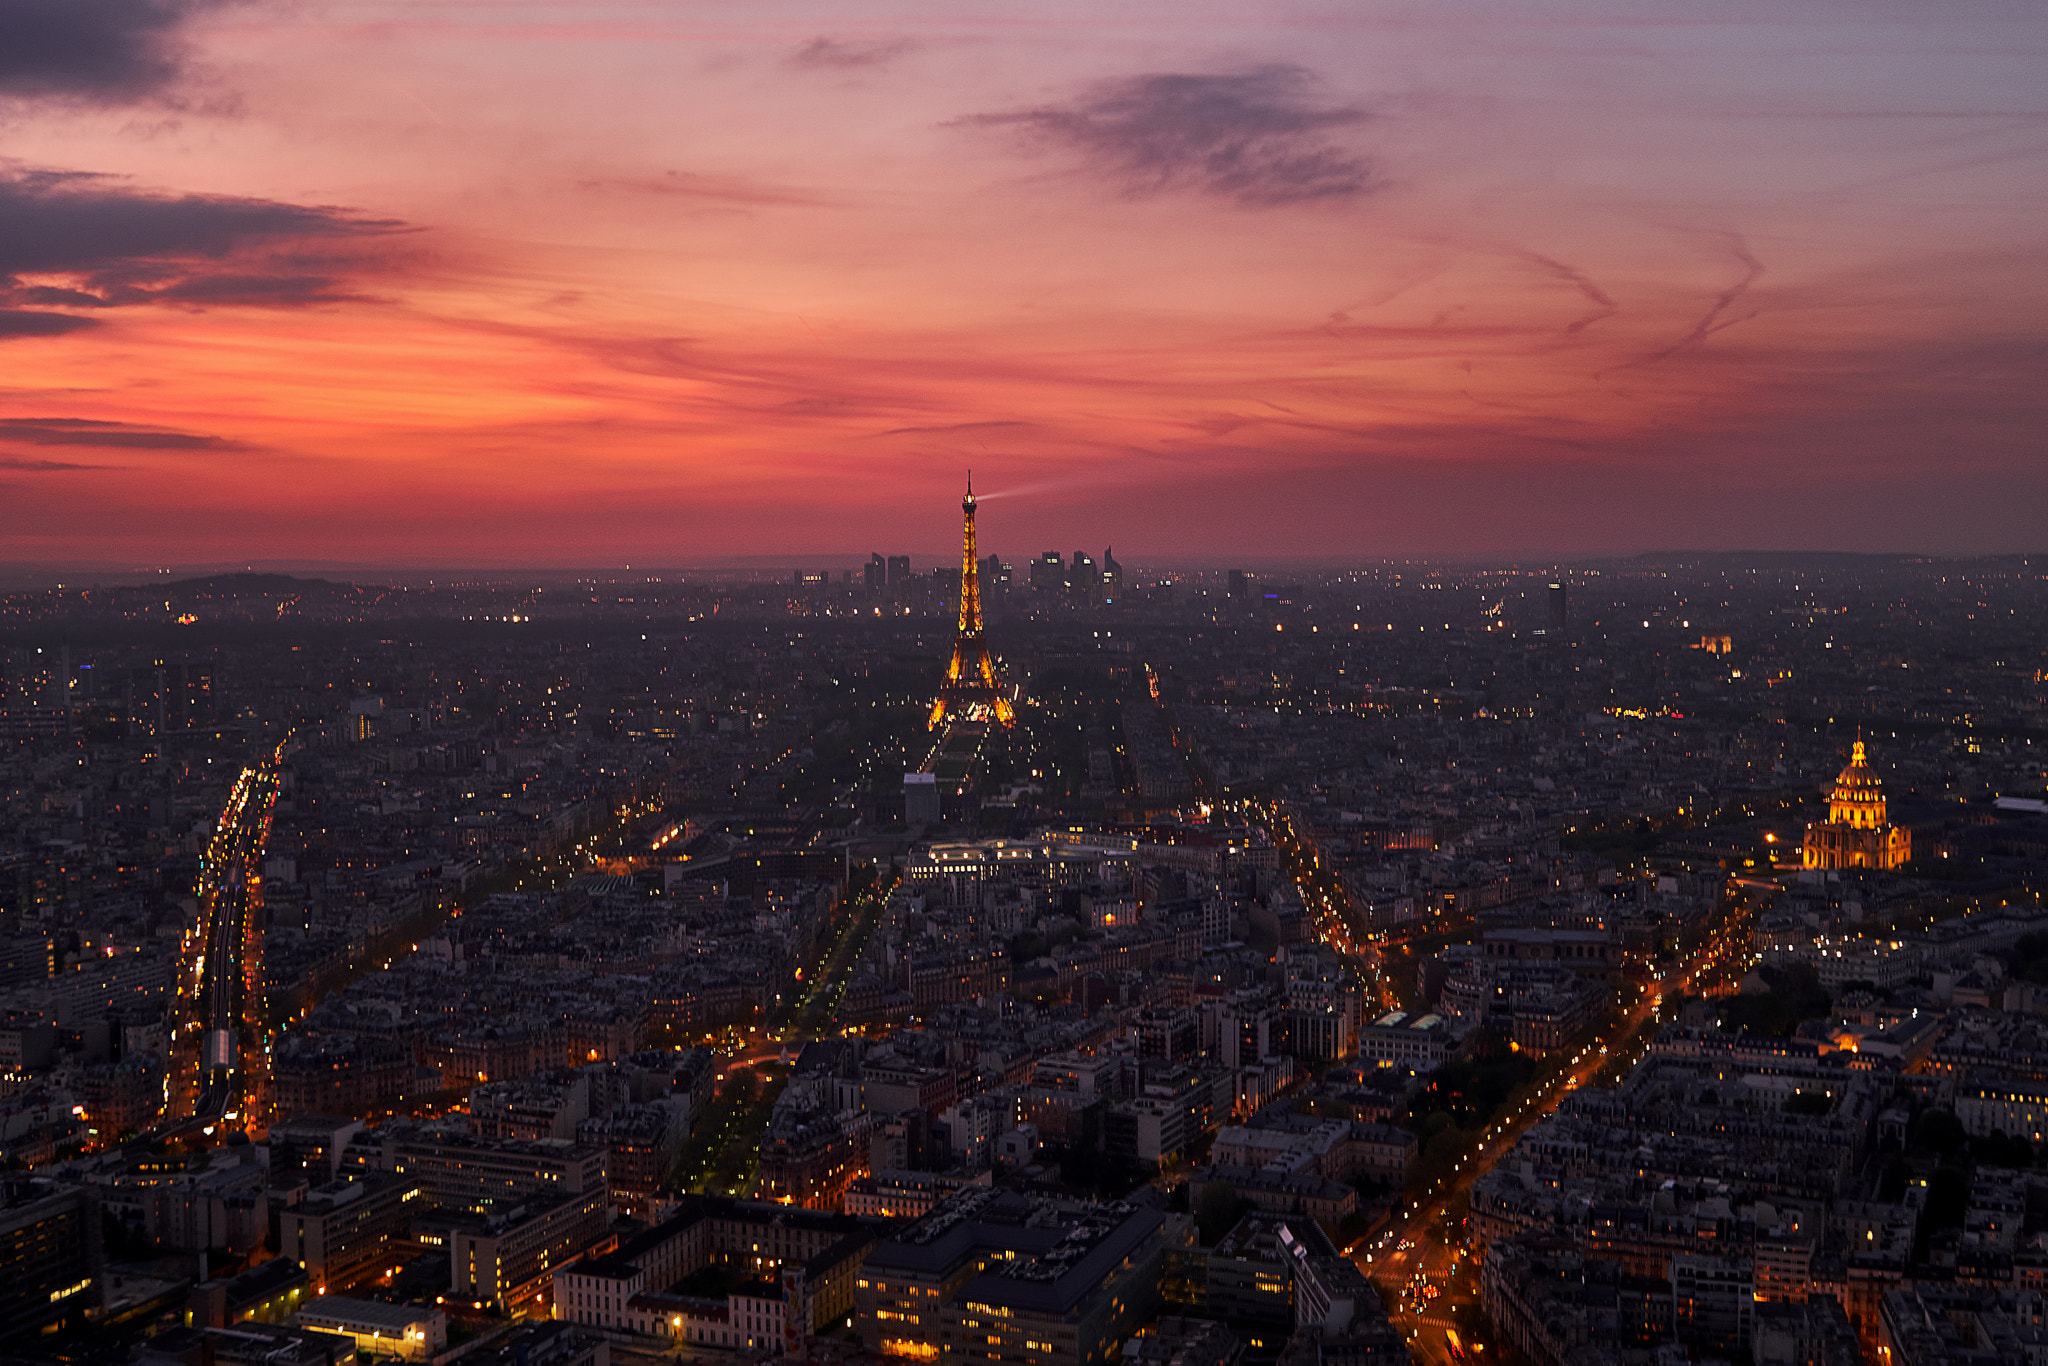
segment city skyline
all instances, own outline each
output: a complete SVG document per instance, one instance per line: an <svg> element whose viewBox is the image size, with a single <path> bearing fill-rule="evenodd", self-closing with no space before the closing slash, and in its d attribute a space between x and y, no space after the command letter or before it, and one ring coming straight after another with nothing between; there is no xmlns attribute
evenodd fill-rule
<svg viewBox="0 0 2048 1366"><path fill-rule="evenodd" d="M479 1366L601 1366L612 1345L652 1359L1165 1366L1648 1366L1686 1360L1942 1366L1964 1322L1997 1362L2025 1362L2048 1255L2048 639L2039 566L2022 557L1670 556L1543 572L1410 561L1306 574L1134 574L1112 550L985 559L969 488L951 566L876 551L857 573L392 576L353 584L268 573L39 587L0 594L0 1159L1 1336L24 1366L348 1365L358 1350L424 1362L468 1343Z"/></svg>
<svg viewBox="0 0 2048 1366"><path fill-rule="evenodd" d="M861 556L877 537L940 551L962 471L981 469L1000 548L1118 544L1134 562L1533 553L1574 557L1672 548L1993 553L2040 550L2042 131L2039 14L1986 5L1710 9L1583 0L1533 15L1491 0L1425 12L1382 6L1045 8L580 6L107 4L89 10L12 0L0 22L0 430L0 561L712 564L743 556Z"/></svg>

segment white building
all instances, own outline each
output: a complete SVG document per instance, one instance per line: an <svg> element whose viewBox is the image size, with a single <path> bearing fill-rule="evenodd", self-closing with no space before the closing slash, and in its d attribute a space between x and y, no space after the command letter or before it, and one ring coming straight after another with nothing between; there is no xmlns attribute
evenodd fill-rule
<svg viewBox="0 0 2048 1366"><path fill-rule="evenodd" d="M1409 1068L1418 1072L1428 1073L1450 1061L1457 1053L1458 1044L1445 1018L1433 1013L1419 1015L1395 1009L1360 1029L1359 1056L1380 1066Z"/></svg>
<svg viewBox="0 0 2048 1366"><path fill-rule="evenodd" d="M348 1336L362 1354L428 1361L447 1347L447 1317L443 1311L429 1307L326 1295L307 1302L294 1317L300 1326Z"/></svg>

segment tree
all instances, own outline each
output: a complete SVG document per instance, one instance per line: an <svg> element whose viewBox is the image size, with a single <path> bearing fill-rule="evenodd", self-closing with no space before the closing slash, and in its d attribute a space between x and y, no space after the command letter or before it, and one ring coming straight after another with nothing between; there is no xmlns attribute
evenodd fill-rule
<svg viewBox="0 0 2048 1366"><path fill-rule="evenodd" d="M1915 1260L1925 1260L1930 1234L1940 1229L1962 1226L1967 1212L1970 1186L1969 1174L1961 1168L1944 1162L1929 1178L1927 1199L1922 1211L1916 1235Z"/></svg>
<svg viewBox="0 0 2048 1366"><path fill-rule="evenodd" d="M1196 1222L1202 1243L1206 1246L1215 1244L1246 1214L1258 1208L1255 1203L1242 1197L1236 1189L1227 1182L1213 1181L1206 1184L1196 1208Z"/></svg>
<svg viewBox="0 0 2048 1366"><path fill-rule="evenodd" d="M1019 932L1011 939L1008 949L1012 963L1026 963L1046 955L1052 946L1047 936L1038 930L1032 929Z"/></svg>
<svg viewBox="0 0 2048 1366"><path fill-rule="evenodd" d="M1914 1121L1908 1135L1908 1146L1934 1152L1945 1159L1958 1151L1967 1142L1967 1136L1959 1120L1951 1111L1944 1109L1929 1109L1922 1112Z"/></svg>
<svg viewBox="0 0 2048 1366"><path fill-rule="evenodd" d="M2007 1135L2001 1131L1994 1131L1989 1135L1970 1140L1970 1154L1974 1161L1985 1166L2022 1169L2032 1166L2036 1159L2035 1147L2023 1137Z"/></svg>

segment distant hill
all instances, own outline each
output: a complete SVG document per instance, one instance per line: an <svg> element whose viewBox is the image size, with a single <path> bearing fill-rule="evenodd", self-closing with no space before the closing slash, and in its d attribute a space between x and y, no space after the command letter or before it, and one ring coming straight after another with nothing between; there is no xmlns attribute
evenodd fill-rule
<svg viewBox="0 0 2048 1366"><path fill-rule="evenodd" d="M355 596L367 591L355 585L314 578L299 578L291 575L275 573L235 572L140 586L135 591L146 593L166 593L174 597L209 599L256 597L322 597Z"/></svg>

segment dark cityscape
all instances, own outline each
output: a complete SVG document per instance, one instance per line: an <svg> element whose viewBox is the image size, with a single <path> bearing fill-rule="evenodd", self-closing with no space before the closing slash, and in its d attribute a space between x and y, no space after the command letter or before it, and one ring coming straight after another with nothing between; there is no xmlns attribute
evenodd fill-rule
<svg viewBox="0 0 2048 1366"><path fill-rule="evenodd" d="M783 571L355 581L252 572L22 590L0 600L6 626L0 1152L8 1167L6 1327L22 1362L683 1361L1280 1363L2033 1361L2048 1259L2048 568L2035 559L1723 553L1527 565L1388 561L1341 572L1154 569L1087 552L1002 555L969 494L959 562L895 555Z"/></svg>

